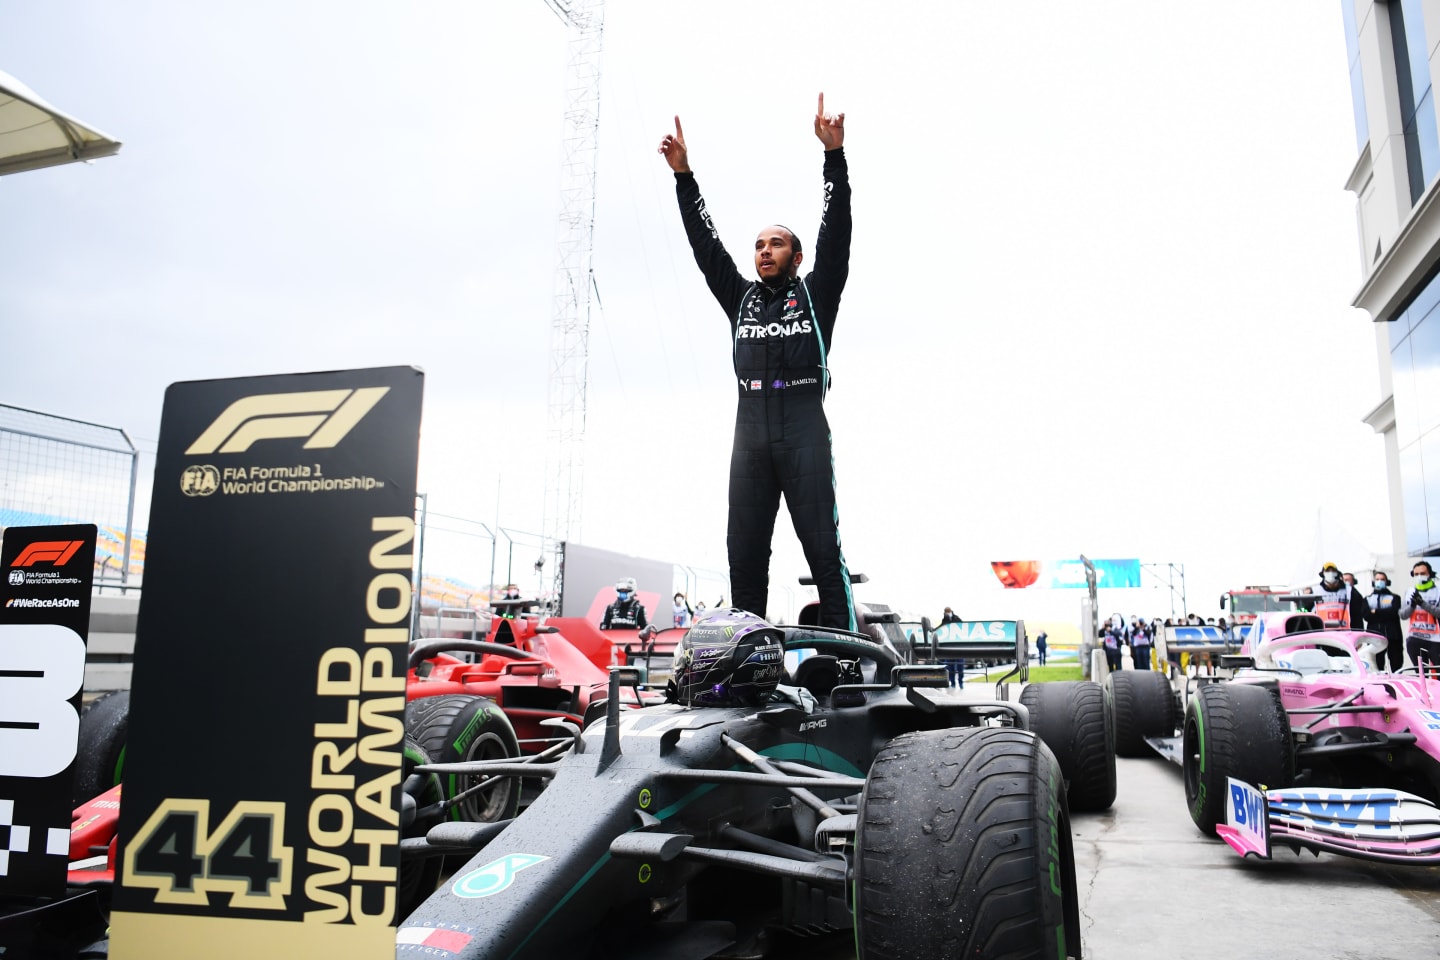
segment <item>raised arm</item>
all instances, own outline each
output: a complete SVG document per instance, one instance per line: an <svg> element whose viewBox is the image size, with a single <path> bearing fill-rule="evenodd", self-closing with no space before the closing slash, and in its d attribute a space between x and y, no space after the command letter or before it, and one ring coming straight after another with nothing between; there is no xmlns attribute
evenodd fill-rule
<svg viewBox="0 0 1440 960"><path fill-rule="evenodd" d="M825 301L831 324L848 276L850 245L852 228L851 213L851 192L843 147L844 137L844 114L827 114L824 109L824 96L820 93L814 124L815 134L825 147L823 175L824 181L824 196L821 222L815 249L814 270L809 277L815 299ZM830 330L826 328L823 332L828 341Z"/></svg>
<svg viewBox="0 0 1440 960"><path fill-rule="evenodd" d="M675 175L677 197L686 234L696 261L712 293L725 311L733 327L740 302L749 286L724 248L688 162L688 154L680 118L675 116L675 134L663 137L658 150Z"/></svg>

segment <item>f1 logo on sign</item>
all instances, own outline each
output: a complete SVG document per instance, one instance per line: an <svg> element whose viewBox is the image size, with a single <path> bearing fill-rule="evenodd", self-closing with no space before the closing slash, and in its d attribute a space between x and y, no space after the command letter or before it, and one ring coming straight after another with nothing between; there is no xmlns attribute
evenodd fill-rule
<svg viewBox="0 0 1440 960"><path fill-rule="evenodd" d="M83 545L83 540L71 541L45 541L33 543L24 548L10 566L17 568L29 567L42 562L50 563L55 566L64 566Z"/></svg>
<svg viewBox="0 0 1440 960"><path fill-rule="evenodd" d="M248 396L233 402L201 434L184 453L188 455L246 452L258 439L307 438L302 447L309 449L326 449L335 447L388 391L388 386Z"/></svg>

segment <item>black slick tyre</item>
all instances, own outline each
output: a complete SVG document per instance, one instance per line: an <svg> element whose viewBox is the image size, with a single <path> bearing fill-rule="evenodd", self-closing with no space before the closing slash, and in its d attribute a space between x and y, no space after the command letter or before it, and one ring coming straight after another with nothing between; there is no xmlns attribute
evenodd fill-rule
<svg viewBox="0 0 1440 960"><path fill-rule="evenodd" d="M1114 730L1111 706L1103 686L1090 681L1031 683L1022 689L1019 700L1029 710L1029 726L1055 755L1066 783L1069 808L1073 811L1096 812L1108 809L1114 802L1117 790Z"/></svg>
<svg viewBox="0 0 1440 960"><path fill-rule="evenodd" d="M130 693L127 689L107 694L91 702L83 711L80 719L75 771L72 808L87 802L121 782L128 725Z"/></svg>
<svg viewBox="0 0 1440 960"><path fill-rule="evenodd" d="M406 730L435 763L511 758L519 757L518 740L511 724L497 705L487 698L460 694L449 694L410 701L406 709ZM520 782L518 778L506 777L495 785L467 796L451 809L451 819L474 822L492 822L515 817L520 801ZM447 799L452 799L487 778L447 773L441 777Z"/></svg>
<svg viewBox="0 0 1440 960"><path fill-rule="evenodd" d="M1147 737L1167 737L1174 734L1177 720L1174 694L1165 675L1155 671L1114 671L1105 678L1105 684L1110 691L1114 710L1116 754L1123 757L1145 757L1150 751L1145 741Z"/></svg>
<svg viewBox="0 0 1440 960"><path fill-rule="evenodd" d="M1264 687L1237 683L1208 683L1199 687L1189 703L1183 734L1183 769L1187 804L1194 823L1202 832L1213 835L1217 824L1226 819L1227 778L1231 777L1265 788L1286 788L1294 779L1294 758L1289 719L1276 697Z"/></svg>
<svg viewBox="0 0 1440 960"><path fill-rule="evenodd" d="M1061 770L1053 754L1032 731L995 727L916 732L895 738L880 751L872 765L859 804L854 879L856 944L858 960L927 960L957 957L1051 958L1081 957L1080 924L1070 825Z"/></svg>

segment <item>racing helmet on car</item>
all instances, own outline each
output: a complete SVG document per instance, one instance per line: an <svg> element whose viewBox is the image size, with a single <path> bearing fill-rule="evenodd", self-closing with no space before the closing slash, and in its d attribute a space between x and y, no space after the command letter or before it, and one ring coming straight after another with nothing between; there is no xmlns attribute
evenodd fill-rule
<svg viewBox="0 0 1440 960"><path fill-rule="evenodd" d="M666 700L690 706L753 706L764 702L778 685L783 669L784 652L781 631L759 617L737 608L710 610L696 621L677 643L666 693Z"/></svg>

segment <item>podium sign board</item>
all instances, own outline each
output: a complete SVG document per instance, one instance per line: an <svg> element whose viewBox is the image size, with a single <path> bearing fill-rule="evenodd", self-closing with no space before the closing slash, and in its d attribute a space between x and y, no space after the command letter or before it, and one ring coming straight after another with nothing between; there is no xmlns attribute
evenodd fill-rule
<svg viewBox="0 0 1440 960"><path fill-rule="evenodd" d="M0 840L0 895L58 897L64 895L69 861L73 779L77 745L97 529L93 524L6 528L0 551Z"/></svg>
<svg viewBox="0 0 1440 960"><path fill-rule="evenodd" d="M407 646L410 634L416 481L423 375L411 367L389 368L173 384L163 409L135 653L111 945L116 960L282 956L393 957Z"/></svg>

